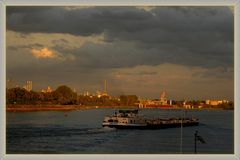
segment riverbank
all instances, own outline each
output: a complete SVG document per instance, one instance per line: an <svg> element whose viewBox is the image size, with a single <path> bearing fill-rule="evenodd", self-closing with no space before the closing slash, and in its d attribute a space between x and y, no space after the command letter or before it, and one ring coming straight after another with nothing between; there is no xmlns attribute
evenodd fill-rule
<svg viewBox="0 0 240 160"><path fill-rule="evenodd" d="M41 111L64 111L81 110L93 109L108 108L122 109L127 108L132 108L134 109L139 107L129 106L130 107L121 106L91 106L73 105L7 105L6 107L6 111L9 112L24 112Z"/></svg>
<svg viewBox="0 0 240 160"><path fill-rule="evenodd" d="M97 109L109 108L110 109L139 109L138 107L134 106L92 106L74 105L7 105L6 110L8 112L25 112L42 111L65 111L80 110ZM200 108L197 108L193 109L186 109L189 110L225 110L222 108L204 108L198 109ZM175 110L182 109L184 108L175 107L173 108L144 108L147 109L156 109L171 110Z"/></svg>

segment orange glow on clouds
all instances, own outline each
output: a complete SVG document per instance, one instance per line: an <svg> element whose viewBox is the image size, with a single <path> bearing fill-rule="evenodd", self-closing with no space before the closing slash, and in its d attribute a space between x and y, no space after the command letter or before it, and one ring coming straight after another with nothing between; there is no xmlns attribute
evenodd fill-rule
<svg viewBox="0 0 240 160"><path fill-rule="evenodd" d="M32 49L31 52L35 57L40 58L52 58L56 57L56 54L52 51L47 48L42 48L44 49Z"/></svg>

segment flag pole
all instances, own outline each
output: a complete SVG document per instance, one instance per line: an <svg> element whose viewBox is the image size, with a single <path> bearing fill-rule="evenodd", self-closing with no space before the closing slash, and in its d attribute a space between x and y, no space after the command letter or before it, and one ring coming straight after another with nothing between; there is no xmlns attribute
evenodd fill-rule
<svg viewBox="0 0 240 160"><path fill-rule="evenodd" d="M195 154L197 154L197 137L198 131L196 131L194 135L195 145Z"/></svg>
<svg viewBox="0 0 240 160"><path fill-rule="evenodd" d="M180 153L182 153L182 146L183 142L182 144L183 139L182 141L183 135L183 116L182 118L183 114L183 111L181 111L181 126L180 139Z"/></svg>

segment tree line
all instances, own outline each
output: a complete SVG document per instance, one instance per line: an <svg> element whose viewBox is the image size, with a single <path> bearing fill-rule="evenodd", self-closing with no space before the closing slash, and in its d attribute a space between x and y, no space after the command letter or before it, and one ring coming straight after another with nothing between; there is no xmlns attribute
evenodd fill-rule
<svg viewBox="0 0 240 160"><path fill-rule="evenodd" d="M73 92L72 89L67 86L63 85L62 85L52 92L48 93L39 92L31 91L27 91L26 89L18 87L16 88L11 88L6 90L6 103L9 104L34 104L32 105L39 104L50 104L71 105L76 105L97 106L101 106L105 105L112 106L118 106L122 105L127 106L131 106L135 105L138 101L138 97L135 95L122 95L118 98L111 97L107 96L103 96L99 97L95 96L91 96L77 95L77 93Z"/></svg>

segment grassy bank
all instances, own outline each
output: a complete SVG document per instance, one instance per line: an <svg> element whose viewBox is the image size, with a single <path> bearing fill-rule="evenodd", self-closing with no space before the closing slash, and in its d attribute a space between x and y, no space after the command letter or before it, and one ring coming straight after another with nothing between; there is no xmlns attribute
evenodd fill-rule
<svg viewBox="0 0 240 160"><path fill-rule="evenodd" d="M73 105L7 105L6 107L6 111L9 112L24 112L41 111L66 111L79 110L96 109L106 108L117 109L136 109L139 107L133 106L91 106ZM204 108L198 109L200 108L197 108L193 109L185 109L188 110L225 110L222 108ZM144 108L147 109L170 109L168 110L175 109L182 109L184 108L175 107L173 108ZM231 110L233 110L232 108Z"/></svg>
<svg viewBox="0 0 240 160"><path fill-rule="evenodd" d="M6 111L9 112L24 112L41 111L63 111L80 110L92 109L105 108L114 108L118 109L129 108L136 108L138 107L131 106L127 107L123 106L91 106L73 105L7 105L6 107Z"/></svg>

